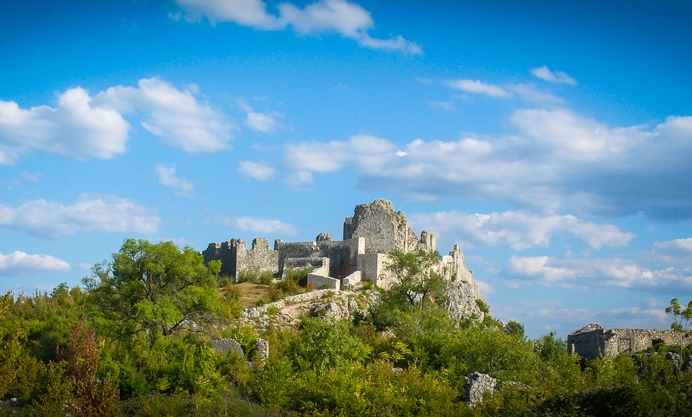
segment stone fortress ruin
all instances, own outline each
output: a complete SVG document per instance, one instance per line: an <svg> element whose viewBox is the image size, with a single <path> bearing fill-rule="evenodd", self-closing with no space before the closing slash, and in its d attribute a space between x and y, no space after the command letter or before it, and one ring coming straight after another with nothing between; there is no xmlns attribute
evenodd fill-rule
<svg viewBox="0 0 692 417"><path fill-rule="evenodd" d="M682 334L681 340L681 333L668 330L642 329L606 329L596 323L592 323L568 335L567 340L569 355L578 354L584 358L591 360L602 356L607 357L614 357L620 354L640 352L658 343L664 343L668 345L688 345L691 337L689 333Z"/></svg>
<svg viewBox="0 0 692 417"><path fill-rule="evenodd" d="M395 212L392 203L386 200L376 200L372 203L356 205L353 216L345 219L343 227L343 240L335 241L329 233L321 233L312 242L286 242L276 239L272 250L266 238L260 237L253 240L249 250L245 241L236 239L220 243L211 243L203 253L204 261L220 260L222 264L221 274L235 277L245 272L269 272L279 279L291 268L312 268L307 280L315 288L352 289L362 281L368 281L379 287L389 288L396 279L388 269L388 254L395 249L408 253L437 250L435 236L423 230L419 237L409 226L404 212ZM472 316L482 319L484 315L475 300L482 299L479 288L472 273L465 265L462 251L455 245L449 255L445 255L435 267L437 272L443 276L447 284L448 311L456 318Z"/></svg>

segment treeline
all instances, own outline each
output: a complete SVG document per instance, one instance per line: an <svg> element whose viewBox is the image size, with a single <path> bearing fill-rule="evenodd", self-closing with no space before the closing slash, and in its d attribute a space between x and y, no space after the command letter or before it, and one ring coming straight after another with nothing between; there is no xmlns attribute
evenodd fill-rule
<svg viewBox="0 0 692 417"><path fill-rule="evenodd" d="M522 325L513 321L504 325L488 315L484 321L452 322L441 306L440 281L424 267L430 255L395 255L402 284L382 293L380 303L351 322L304 318L297 328L281 330L271 327L260 335L248 326L232 325L240 313L239 294L234 284L219 278L219 264L205 265L197 251L167 243L127 240L109 263L97 264L79 289L62 284L49 293L0 297L0 415L27 416L160 416L164 415L221 416L284 415L351 416L689 416L692 409L692 373L674 373L672 363L659 354L643 358L643 373L628 356L598 359L587 363L567 355L565 342L549 333L536 343L525 338ZM464 378L475 371L498 378L500 389L473 407L462 401ZM233 337L244 349L244 357L233 353L223 356L210 347L209 338ZM255 341L259 336L269 341L270 355L266 361L258 357Z"/></svg>

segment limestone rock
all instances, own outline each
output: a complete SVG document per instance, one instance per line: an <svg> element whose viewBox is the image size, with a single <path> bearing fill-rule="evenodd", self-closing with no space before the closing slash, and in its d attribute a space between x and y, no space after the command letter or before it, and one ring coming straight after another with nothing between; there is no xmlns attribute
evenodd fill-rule
<svg viewBox="0 0 692 417"><path fill-rule="evenodd" d="M476 372L464 378L464 382L463 386L464 390L464 401L473 406L483 401L483 396L487 393L493 393L497 387L497 380L486 374L483 374Z"/></svg>
<svg viewBox="0 0 692 417"><path fill-rule="evenodd" d="M209 340L210 345L217 351L220 353L225 354L229 352L243 356L244 354L242 347L238 344L236 340L229 338L225 338L221 339Z"/></svg>

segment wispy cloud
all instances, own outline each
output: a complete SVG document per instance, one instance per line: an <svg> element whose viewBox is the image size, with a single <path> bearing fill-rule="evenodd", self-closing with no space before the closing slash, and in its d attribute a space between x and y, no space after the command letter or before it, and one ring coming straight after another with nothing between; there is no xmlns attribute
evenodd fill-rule
<svg viewBox="0 0 692 417"><path fill-rule="evenodd" d="M433 100L429 102L429 106L432 107L440 108L447 111L453 111L456 109L454 103L450 101L443 101Z"/></svg>
<svg viewBox="0 0 692 417"><path fill-rule="evenodd" d="M268 134L271 134L275 132L278 126L276 119L271 115L255 111L247 104L243 101L239 101L239 104L243 110L247 113L245 124L253 130Z"/></svg>
<svg viewBox="0 0 692 417"><path fill-rule="evenodd" d="M0 228L23 231L35 236L47 238L52 238L90 231L142 233L152 233L157 231L161 221L154 211L125 199L110 195L97 195L83 194L77 202L71 205L65 205L40 199L25 203L16 208L0 204Z"/></svg>
<svg viewBox="0 0 692 417"><path fill-rule="evenodd" d="M167 166L163 164L159 164L155 168L159 180L162 184L175 190L175 194L187 198L193 197L194 193L194 184L187 180L176 176L176 170L175 165Z"/></svg>
<svg viewBox="0 0 692 417"><path fill-rule="evenodd" d="M205 16L212 26L220 22L229 22L259 30L269 31L284 30L289 26L298 34L303 36L336 33L343 37L355 40L362 46L373 49L398 51L413 55L422 54L422 49L418 44L408 41L399 35L388 39L379 39L371 37L369 33L375 25L369 11L354 3L344 0L320 0L301 9L288 1L277 5L278 15L268 13L266 2L259 0L231 0L227 1L209 0L175 0L183 11L169 14L172 18L178 20L182 18L190 22L201 21Z"/></svg>
<svg viewBox="0 0 692 417"><path fill-rule="evenodd" d="M576 80L568 75L564 72L560 71L552 71L546 66L543 66L531 69L531 74L538 78L551 83L555 83L573 85L577 84Z"/></svg>
<svg viewBox="0 0 692 417"><path fill-rule="evenodd" d="M240 163L238 170L241 174L260 181L266 181L274 178L277 174L276 170L267 164L250 161L244 161Z"/></svg>
<svg viewBox="0 0 692 417"><path fill-rule="evenodd" d="M296 233L296 229L293 225L276 220L268 219L245 217L236 217L238 218L227 219L223 222L225 226L242 230L268 234L273 233L287 235L292 235Z"/></svg>
<svg viewBox="0 0 692 417"><path fill-rule="evenodd" d="M49 255L39 254L30 254L20 251L16 251L6 255L0 253L0 276L23 276L44 273L50 271L66 271L70 269L70 265L66 262L60 259Z"/></svg>
<svg viewBox="0 0 692 417"><path fill-rule="evenodd" d="M462 79L457 79L455 80L448 80L444 83L450 87L459 90L471 93L486 95L493 97L499 97L506 98L511 97L511 94L503 88L499 86L485 83L478 80Z"/></svg>

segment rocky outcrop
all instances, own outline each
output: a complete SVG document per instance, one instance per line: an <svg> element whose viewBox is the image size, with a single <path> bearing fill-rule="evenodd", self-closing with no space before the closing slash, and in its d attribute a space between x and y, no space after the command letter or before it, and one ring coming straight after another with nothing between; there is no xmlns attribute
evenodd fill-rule
<svg viewBox="0 0 692 417"><path fill-rule="evenodd" d="M445 299L444 306L449 315L453 320L458 321L468 317L480 321L484 320L485 314L481 309L478 302L479 295L469 283L462 281L446 282L444 291Z"/></svg>
<svg viewBox="0 0 692 417"><path fill-rule="evenodd" d="M464 393L463 400L473 406L483 401L483 398L486 393L491 393L495 392L497 388L497 380L486 374L476 372L464 378L464 385L463 383Z"/></svg>
<svg viewBox="0 0 692 417"><path fill-rule="evenodd" d="M243 356L244 352L241 346L237 342L236 340L228 338L224 338L222 339L215 339L209 341L210 345L218 352L222 354L227 354L231 352L238 355Z"/></svg>
<svg viewBox="0 0 692 417"><path fill-rule="evenodd" d="M361 237L365 238L365 253L388 253L395 249L405 252L416 252L420 249L428 251L434 249L434 237L425 231L421 234L422 240L417 235L408 225L408 220L403 212L395 212L392 203L387 200L378 199L372 203L356 205L353 216L345 219L343 232L344 240Z"/></svg>

